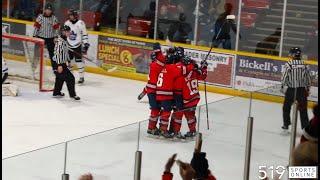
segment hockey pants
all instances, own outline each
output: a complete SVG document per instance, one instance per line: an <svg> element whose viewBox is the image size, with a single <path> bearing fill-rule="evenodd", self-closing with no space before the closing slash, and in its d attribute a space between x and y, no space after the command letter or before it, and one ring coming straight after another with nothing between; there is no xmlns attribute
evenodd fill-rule
<svg viewBox="0 0 320 180"><path fill-rule="evenodd" d="M75 79L73 75L67 67L66 65L63 65L63 69L62 73L60 73L56 72L56 76L54 90L53 95L56 95L60 93L62 89L64 81L65 82L66 82L70 98L76 96L75 87Z"/></svg>
<svg viewBox="0 0 320 180"><path fill-rule="evenodd" d="M82 58L82 46L80 46L76 48L72 48L70 49L74 51L75 52L69 51L69 55L71 62L72 66L73 64L73 60L72 62L73 58L77 66L79 75L80 78L84 78L85 64L83 59Z"/></svg>

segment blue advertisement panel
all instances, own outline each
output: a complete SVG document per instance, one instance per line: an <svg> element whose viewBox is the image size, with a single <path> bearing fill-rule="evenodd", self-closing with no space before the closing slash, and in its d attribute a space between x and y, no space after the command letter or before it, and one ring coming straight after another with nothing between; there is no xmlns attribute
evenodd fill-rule
<svg viewBox="0 0 320 180"><path fill-rule="evenodd" d="M286 61L281 61L263 58L250 57L246 56L238 56L236 67L235 87L236 89L252 91L257 91L273 95L283 96L283 94L279 92L280 87L282 74L284 70L284 68ZM311 93L308 99L312 101L317 101L318 95L318 65L308 65L312 76L312 80Z"/></svg>

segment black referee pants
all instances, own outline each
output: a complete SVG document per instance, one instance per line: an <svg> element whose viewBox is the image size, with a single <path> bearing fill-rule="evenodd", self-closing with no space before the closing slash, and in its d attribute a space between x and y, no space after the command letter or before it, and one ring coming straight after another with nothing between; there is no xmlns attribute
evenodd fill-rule
<svg viewBox="0 0 320 180"><path fill-rule="evenodd" d="M45 42L45 44L48 50L49 54L49 55L51 62L52 69L54 69L58 66L57 65L55 61L53 61L54 51L55 44L54 42L54 38L43 38Z"/></svg>
<svg viewBox="0 0 320 180"><path fill-rule="evenodd" d="M283 122L285 126L289 126L291 124L290 117L291 107L294 102L295 90L297 91L296 95L296 99L298 102L298 109L300 113L300 117L301 125L302 129L306 127L309 121L307 110L307 93L305 88L304 87L301 87L297 88L288 88L285 94L285 98L283 106Z"/></svg>
<svg viewBox="0 0 320 180"><path fill-rule="evenodd" d="M57 65L55 61L53 61L54 51L55 44L54 42L54 38L47 38L37 37L43 39L45 41L45 45L48 51L51 62L51 65L53 70L56 69ZM36 57L40 56L39 53L38 48L35 48Z"/></svg>
<svg viewBox="0 0 320 180"><path fill-rule="evenodd" d="M62 73L60 73L56 72L56 76L54 90L53 95L57 95L60 94L61 91L63 86L63 83L66 82L70 98L76 96L75 87L75 78L74 76L67 67L66 65L63 65L63 69Z"/></svg>

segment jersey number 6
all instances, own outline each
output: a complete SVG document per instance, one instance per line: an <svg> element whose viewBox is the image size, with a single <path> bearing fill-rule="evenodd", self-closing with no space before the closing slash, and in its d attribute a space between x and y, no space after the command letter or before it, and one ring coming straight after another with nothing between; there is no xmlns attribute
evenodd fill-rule
<svg viewBox="0 0 320 180"><path fill-rule="evenodd" d="M160 87L162 87L163 81L163 73L160 73L158 76L157 86Z"/></svg>

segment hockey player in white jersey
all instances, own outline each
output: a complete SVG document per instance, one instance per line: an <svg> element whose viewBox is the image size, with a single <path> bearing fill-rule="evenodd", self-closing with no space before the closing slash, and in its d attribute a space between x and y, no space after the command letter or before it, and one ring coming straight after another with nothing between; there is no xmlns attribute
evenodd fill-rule
<svg viewBox="0 0 320 180"><path fill-rule="evenodd" d="M8 82L6 82L6 80L8 77L8 67L4 58L2 56L2 96L17 96L19 92L19 90L18 86L11 84Z"/></svg>
<svg viewBox="0 0 320 180"><path fill-rule="evenodd" d="M67 39L69 46L70 50L71 49L69 54L71 62L74 59L78 68L79 76L80 78L78 82L80 84L84 83L84 72L85 64L82 55L86 55L87 52L90 45L88 41L88 36L85 23L81 20L78 19L78 14L76 10L72 9L70 9L68 13L69 18L65 23L65 25L69 26L71 29L71 34Z"/></svg>
<svg viewBox="0 0 320 180"><path fill-rule="evenodd" d="M6 80L8 76L8 68L6 63L3 57L2 58L2 83L3 85Z"/></svg>

